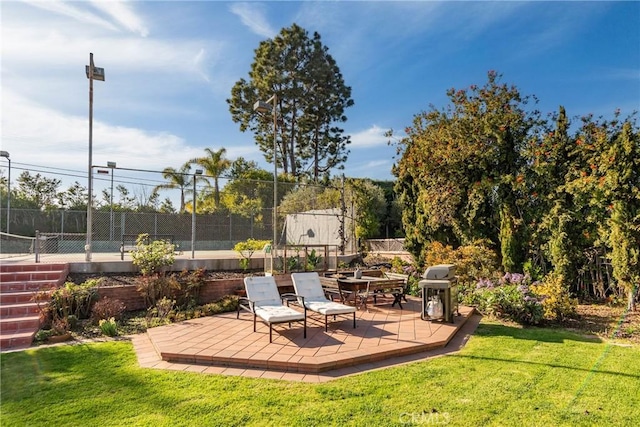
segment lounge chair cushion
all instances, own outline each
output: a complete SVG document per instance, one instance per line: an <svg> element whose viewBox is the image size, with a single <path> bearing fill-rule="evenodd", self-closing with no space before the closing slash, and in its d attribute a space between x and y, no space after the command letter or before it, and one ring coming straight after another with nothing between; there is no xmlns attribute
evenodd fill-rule
<svg viewBox="0 0 640 427"><path fill-rule="evenodd" d="M326 297L318 274L314 272L309 272L305 273L292 273L291 276L293 281L296 294L304 296L306 299L319 301L326 300Z"/></svg>
<svg viewBox="0 0 640 427"><path fill-rule="evenodd" d="M304 319L304 314L284 305L266 305L256 304L254 309L256 315L268 323L282 323L290 321L298 321Z"/></svg>
<svg viewBox="0 0 640 427"><path fill-rule="evenodd" d="M281 323L291 321L302 320L305 318L304 314L289 307L283 304L273 277L271 276L258 276L254 277L246 277L244 280L247 293L247 298L254 303L254 310L256 315L268 323Z"/></svg>
<svg viewBox="0 0 640 427"><path fill-rule="evenodd" d="M325 298L321 300L317 300L309 299L305 298L305 305L308 310L314 311L324 315L334 315L350 313L356 312L356 307L330 301Z"/></svg>
<svg viewBox="0 0 640 427"><path fill-rule="evenodd" d="M304 296L304 304L307 309L326 315L343 314L357 312L355 307L331 301L325 296L319 276L316 272L307 272L305 273L292 273L292 279L296 294Z"/></svg>
<svg viewBox="0 0 640 427"><path fill-rule="evenodd" d="M257 276L253 277L247 277L244 279L247 296L249 300L262 305L282 305L282 301L274 279L272 276Z"/></svg>

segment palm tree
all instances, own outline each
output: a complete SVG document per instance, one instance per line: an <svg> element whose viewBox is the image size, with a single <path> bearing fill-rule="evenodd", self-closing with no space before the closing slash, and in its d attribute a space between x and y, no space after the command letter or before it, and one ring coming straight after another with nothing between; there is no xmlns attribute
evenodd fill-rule
<svg viewBox="0 0 640 427"><path fill-rule="evenodd" d="M220 204L219 177L231 167L231 160L225 158L226 149L222 148L216 151L206 148L205 151L208 156L193 159L189 161L202 167L206 176L214 179L214 199L216 208L218 208Z"/></svg>
<svg viewBox="0 0 640 427"><path fill-rule="evenodd" d="M154 190L167 189L180 189L181 194L180 203L180 213L185 213L185 191L191 183L190 168L191 170L191 160L182 165L178 171L172 167L166 167L162 172L163 178L169 180L169 183L156 186Z"/></svg>

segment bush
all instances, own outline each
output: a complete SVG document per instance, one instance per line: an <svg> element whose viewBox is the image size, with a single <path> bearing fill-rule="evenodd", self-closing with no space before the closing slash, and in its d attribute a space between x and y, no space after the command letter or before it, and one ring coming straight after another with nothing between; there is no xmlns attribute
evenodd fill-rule
<svg viewBox="0 0 640 427"><path fill-rule="evenodd" d="M200 292L205 283L205 269L196 269L198 270L190 271L184 270L176 276L173 276L177 283L177 288L173 288L170 296L176 299L177 306L183 308L190 308L198 305Z"/></svg>
<svg viewBox="0 0 640 427"><path fill-rule="evenodd" d="M147 307L152 308L163 298L171 298L176 292L180 290L180 285L177 279L173 275L169 276L165 276L160 274L155 274L155 275L139 277L136 281L137 291L141 293L145 300Z"/></svg>
<svg viewBox="0 0 640 427"><path fill-rule="evenodd" d="M98 297L98 291L99 279L91 279L79 285L72 282L67 282L62 287L57 289L52 293L51 300L52 309L54 318L59 317L65 319L72 315L79 319L84 319L88 318L91 312L91 307L93 303Z"/></svg>
<svg viewBox="0 0 640 427"><path fill-rule="evenodd" d="M104 319L100 320L99 325L101 332L105 335L111 337L113 337L117 335L117 324L114 318L112 317L109 319Z"/></svg>
<svg viewBox="0 0 640 427"><path fill-rule="evenodd" d="M576 316L577 301L571 298L567 286L564 285L562 276L556 273L549 274L540 282L531 283L530 276L517 273L506 273L497 283L489 279L483 279L478 282L475 291L463 295L463 303L476 306L481 313L501 318L506 318L524 324L537 324L543 321L560 321Z"/></svg>
<svg viewBox="0 0 640 427"><path fill-rule="evenodd" d="M570 297L569 288L564 282L564 276L554 272L546 276L541 283L532 286L532 290L541 300L544 313L544 319L552 321L562 321L576 316L577 300Z"/></svg>
<svg viewBox="0 0 640 427"><path fill-rule="evenodd" d="M315 249L311 249L313 250L307 255L307 265L305 270L315 271L317 267L322 261L322 256L321 256L317 253Z"/></svg>
<svg viewBox="0 0 640 427"><path fill-rule="evenodd" d="M460 279L458 281L475 283L481 278L493 277L496 271L499 271L498 259L496 253L491 249L482 241L477 241L470 245L461 246L454 250L451 246L446 246L439 242L431 242L425 249L425 266L441 264L456 264L456 275Z"/></svg>
<svg viewBox="0 0 640 427"><path fill-rule="evenodd" d="M450 246L437 242L432 242L424 248L425 267L441 264L452 264L456 265L456 272L459 296L467 296L472 297L478 281L484 278L488 278L491 280L499 280L496 275L499 270L498 258L495 252L483 241L476 241L469 245L461 246L456 249Z"/></svg>
<svg viewBox="0 0 640 427"><path fill-rule="evenodd" d="M234 251L238 252L240 258L239 262L242 269L247 270L249 266L251 258L254 252L258 250L262 250L265 246L271 243L269 240L257 240L250 238L243 242L238 242L234 247Z"/></svg>
<svg viewBox="0 0 640 427"><path fill-rule="evenodd" d="M145 276L160 273L163 267L168 266L173 264L175 259L175 245L163 240L155 240L148 244L149 234L140 234L137 239L136 244L136 249L131 254L133 264L139 267L141 274Z"/></svg>
<svg viewBox="0 0 640 427"><path fill-rule="evenodd" d="M117 319L121 319L123 314L126 310L126 306L121 300L105 297L95 303L92 309L92 319L94 323L98 324L102 320L113 318Z"/></svg>
<svg viewBox="0 0 640 427"><path fill-rule="evenodd" d="M476 305L478 310L483 314L511 320L523 324L539 324L543 319L543 311L541 301L533 291L529 275L506 273L497 283L489 279L483 279L478 282L474 291L464 296L464 303L472 305Z"/></svg>

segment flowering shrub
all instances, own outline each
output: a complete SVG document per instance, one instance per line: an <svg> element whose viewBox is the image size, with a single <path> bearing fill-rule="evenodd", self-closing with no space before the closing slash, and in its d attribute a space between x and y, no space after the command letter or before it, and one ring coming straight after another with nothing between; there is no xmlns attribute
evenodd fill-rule
<svg viewBox="0 0 640 427"><path fill-rule="evenodd" d="M497 281L486 279L481 279L477 282L475 290L463 295L463 303L475 306L483 314L512 320L519 323L535 325L543 321L552 321L561 320L575 315L576 301L570 298L567 288L563 286L561 276L552 273L544 278L543 282L533 282L528 274L514 273L507 273Z"/></svg>
<svg viewBox="0 0 640 427"><path fill-rule="evenodd" d="M541 302L531 290L531 280L529 276L517 273L506 273L497 283L489 279L481 279L477 282L476 289L465 296L464 303L475 305L480 312L487 315L509 319L524 324L539 324L543 318L543 311Z"/></svg>
<svg viewBox="0 0 640 427"><path fill-rule="evenodd" d="M564 285L564 277L555 273L551 273L545 277L541 283L535 284L532 288L541 300L545 319L553 321L561 321L576 316L577 300L570 297L568 287Z"/></svg>

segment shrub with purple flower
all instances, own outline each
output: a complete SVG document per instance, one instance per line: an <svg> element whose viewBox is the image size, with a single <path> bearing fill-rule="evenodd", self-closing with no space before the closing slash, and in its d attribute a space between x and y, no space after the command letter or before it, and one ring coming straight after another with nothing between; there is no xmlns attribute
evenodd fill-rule
<svg viewBox="0 0 640 427"><path fill-rule="evenodd" d="M477 283L476 289L483 289L481 288L493 289L495 286L492 280L488 279L479 279Z"/></svg>
<svg viewBox="0 0 640 427"><path fill-rule="evenodd" d="M490 279L485 278L478 280L476 287L472 292L464 296L464 303L475 305L478 310L484 314L508 319L525 324L537 324L543 319L543 311L541 301L531 290L531 276L519 273L507 273L498 281L497 285Z"/></svg>

